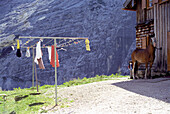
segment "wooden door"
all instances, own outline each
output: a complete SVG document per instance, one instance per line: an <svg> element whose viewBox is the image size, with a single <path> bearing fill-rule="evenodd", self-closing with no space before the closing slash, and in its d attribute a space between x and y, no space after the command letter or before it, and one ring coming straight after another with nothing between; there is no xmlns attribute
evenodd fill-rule
<svg viewBox="0 0 170 114"><path fill-rule="evenodd" d="M167 70L170 71L170 32L168 32L167 41Z"/></svg>

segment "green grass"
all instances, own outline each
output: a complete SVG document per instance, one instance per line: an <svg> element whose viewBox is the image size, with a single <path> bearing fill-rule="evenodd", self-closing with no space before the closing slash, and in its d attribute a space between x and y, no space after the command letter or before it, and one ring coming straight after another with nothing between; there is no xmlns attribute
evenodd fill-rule
<svg viewBox="0 0 170 114"><path fill-rule="evenodd" d="M41 94L39 95L30 95L30 93L36 93L36 88L27 88L23 89L19 88L14 88L14 90L10 91L1 91L0 89L0 94L6 94L8 95L6 100L5 102L2 96L0 96L0 114L2 113L7 114L12 113L10 112L14 111L18 114L35 114L39 112L47 112L47 110L39 110L43 107L49 106L52 107L55 105L54 90L54 85L46 85L39 87L39 89ZM119 74L113 75L113 74L109 76L104 75L100 76L97 75L96 77L88 78L84 77L86 78L80 79L80 78L66 82L62 85L57 86L59 87L59 88L85 84L95 82L115 79L123 77L129 77L127 76L122 76ZM61 108L68 107L68 103L71 103L75 101L73 100L69 100L66 98L59 98L58 96L58 103ZM28 97L16 102L14 98L17 96L25 96L23 95L28 95ZM40 102L45 103L42 105L38 105L30 107L29 105L33 103L37 103Z"/></svg>
<svg viewBox="0 0 170 114"><path fill-rule="evenodd" d="M111 80L125 77L130 77L128 76L123 76L119 74L116 73L115 75L113 74L109 76L104 75L98 76L100 75L96 75L96 77L86 78L85 76L83 79L77 78L79 79L72 80L68 82L63 83L63 85L59 85L59 87L68 87L72 86L85 84L95 82L103 81L107 80Z"/></svg>
<svg viewBox="0 0 170 114"><path fill-rule="evenodd" d="M40 86L40 90L42 94L38 95L29 95L31 93L36 93L36 92L35 88L34 90L26 88L24 89L16 88L12 91L1 91L0 93L2 94L6 94L8 95L6 101L1 97L0 98L0 102L2 102L2 104L0 104L0 113L3 113L8 114L13 111L14 111L18 114L22 114L25 113L23 114L37 113L38 110L43 106L53 105L54 107L54 98L53 98L51 93L43 94L47 92L47 89L41 89L41 87ZM17 96L21 96L23 95L27 95L29 96L28 97L16 102L14 98ZM33 103L38 103L36 102L40 102L44 103L43 105L39 105L30 107L29 105Z"/></svg>

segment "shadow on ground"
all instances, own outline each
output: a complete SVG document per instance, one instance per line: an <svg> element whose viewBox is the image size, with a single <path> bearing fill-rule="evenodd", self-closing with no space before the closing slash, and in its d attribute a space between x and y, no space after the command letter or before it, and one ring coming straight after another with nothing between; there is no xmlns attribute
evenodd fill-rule
<svg viewBox="0 0 170 114"><path fill-rule="evenodd" d="M170 78L159 78L155 79L150 79L146 80L142 79L136 80L125 81L111 84L116 86L132 92L142 95L149 97L155 98L156 99L161 100L167 103L170 103Z"/></svg>

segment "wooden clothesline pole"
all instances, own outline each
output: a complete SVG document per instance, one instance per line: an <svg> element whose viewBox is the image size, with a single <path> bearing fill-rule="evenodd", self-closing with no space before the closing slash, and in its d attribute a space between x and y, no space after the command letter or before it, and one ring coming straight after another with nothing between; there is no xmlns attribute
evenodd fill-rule
<svg viewBox="0 0 170 114"><path fill-rule="evenodd" d="M35 67L34 62L34 56L35 58L34 51L34 46L33 48L33 59L32 72L32 87L34 87L34 65Z"/></svg>
<svg viewBox="0 0 170 114"><path fill-rule="evenodd" d="M37 74L36 63L34 63L35 65L35 72L36 84L37 92L39 92L38 85L38 81Z"/></svg>
<svg viewBox="0 0 170 114"><path fill-rule="evenodd" d="M54 49L55 53L54 52L55 56L55 103L57 106L57 68L56 64L57 66L56 61L56 39L54 39L54 47L55 51Z"/></svg>

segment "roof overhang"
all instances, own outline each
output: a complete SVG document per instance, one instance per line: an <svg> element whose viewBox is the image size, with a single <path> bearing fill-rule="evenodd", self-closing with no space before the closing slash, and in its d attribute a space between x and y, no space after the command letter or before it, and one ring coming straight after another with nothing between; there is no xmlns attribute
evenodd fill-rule
<svg viewBox="0 0 170 114"><path fill-rule="evenodd" d="M124 8L121 9L123 10L136 11L136 7L137 3L136 5L137 0L126 0L124 4L123 3Z"/></svg>

